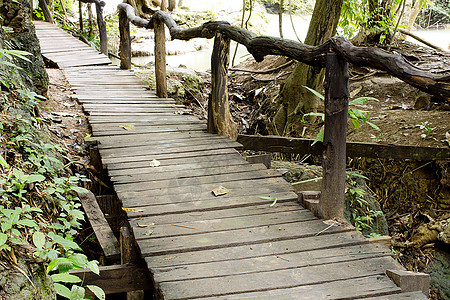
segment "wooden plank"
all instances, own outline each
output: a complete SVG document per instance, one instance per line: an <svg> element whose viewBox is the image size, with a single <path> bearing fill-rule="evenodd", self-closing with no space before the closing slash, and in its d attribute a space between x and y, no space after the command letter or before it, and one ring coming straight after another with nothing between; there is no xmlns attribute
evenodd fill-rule
<svg viewBox="0 0 450 300"><path fill-rule="evenodd" d="M398 145L384 145L368 143L361 143L347 142L346 150L348 157L369 157L376 158L399 159L434 160L450 160L450 148L438 148ZM312 146L313 140L287 137L271 136L261 136L239 135L237 141L243 144L244 149L259 151L288 153L309 154L321 155L323 145L319 142Z"/></svg>
<svg viewBox="0 0 450 300"><path fill-rule="evenodd" d="M204 177L209 177L230 175L245 172L250 172L266 170L266 167L262 164L240 164L238 165L229 165L217 167L203 168L194 169L188 170L170 171L154 173L145 173L116 176L111 176L111 181L118 184L133 184L149 182L155 183L159 181L172 180L195 179L195 178L200 179Z"/></svg>
<svg viewBox="0 0 450 300"><path fill-rule="evenodd" d="M359 260L389 256L392 256L392 252L387 249L377 248L370 245L356 245L344 247L315 250L302 252L295 252L257 257L235 260L229 260L196 264L188 264L181 266L173 266L167 267L151 268L154 275L155 281L160 282L184 280L189 280L205 278L262 272L267 272L273 270L281 270L323 265L334 263L347 262L354 261L355 263ZM150 267L151 259L148 257L148 263Z"/></svg>
<svg viewBox="0 0 450 300"><path fill-rule="evenodd" d="M124 146L141 145L145 145L154 141L172 140L183 139L197 138L204 137L212 137L217 136L206 133L200 132L163 132L159 133L155 133L143 134L139 136L139 140L132 138L128 136L113 136L99 137L95 139L98 141L98 147L101 149L116 148L116 147L120 148ZM149 117L148 120L149 121L159 117ZM162 116L162 118L166 118L171 119L171 117L166 116ZM124 145L122 146L115 146L117 145ZM191 118L187 115L188 119Z"/></svg>
<svg viewBox="0 0 450 300"><path fill-rule="evenodd" d="M185 202L170 206L186 209L190 209L190 211L176 211L176 208L172 211L169 205L155 205L156 209L164 207L158 210L162 213L149 216L144 216L137 218L130 218L130 225L143 228L155 226L186 222L206 221L243 216L266 215L269 219L271 213L282 211L306 210L301 207L297 201L297 196L293 193L286 193L273 194L280 200L273 206L269 206L274 202L267 200L261 199L255 196L251 197L247 196L248 200L243 197L237 197L244 200L241 206L230 207L223 206L213 207L214 206L196 208L192 202ZM199 201L197 203L214 203L216 206L221 201L221 197L209 200ZM236 202L236 198L232 199Z"/></svg>
<svg viewBox="0 0 450 300"><path fill-rule="evenodd" d="M215 143L226 145L230 144L234 147L240 147L240 145L234 141L226 137L220 136L216 136L212 137L200 137L183 139L165 140L160 140L150 141L144 144L132 145L127 144L127 147L120 147L112 149L101 149L101 157L117 157L133 155L138 155L142 153L147 154L160 153L163 148L165 153L176 152L185 152L184 149L185 147L189 151L188 147L193 147L203 145L210 145L212 142ZM117 145L121 145L119 141Z"/></svg>
<svg viewBox="0 0 450 300"><path fill-rule="evenodd" d="M136 209L128 211L129 220L138 220L139 224L143 224L140 219L146 217L156 218L156 222L161 218L168 216L180 221L185 221L202 218L207 219L205 212L210 216L212 211L220 211L223 215L228 215L228 209L246 208L249 215L253 209L257 209L264 206L269 208L273 201L258 198L262 195L277 198L276 210L280 206L284 206L286 202L290 203L297 198L296 194L287 192L284 190L274 191L268 188L261 188L261 190L252 194L235 196L227 198L218 197L211 197L207 199L194 200L190 201L174 202L167 201L170 197L162 196L158 204L153 204L153 201L146 201L148 198L142 197L141 206L137 199L125 200L123 203L125 208L134 208Z"/></svg>
<svg viewBox="0 0 450 300"><path fill-rule="evenodd" d="M88 269L73 269L69 271L69 274L75 275L83 279L83 283L86 285L95 285L101 287L106 295L115 294L138 290L153 290L154 288L149 272L146 266L129 264L122 265L99 266L100 274L99 276ZM87 296L93 296L93 294L86 288Z"/></svg>
<svg viewBox="0 0 450 300"><path fill-rule="evenodd" d="M216 183L218 186L225 182L254 179L258 179L280 177L280 173L275 170L268 170L263 167L264 170L251 171L247 171L234 173L188 178L156 180L151 180L144 182L126 183L116 182L117 192L132 191L139 191L158 190L176 187L186 187L188 191L190 186L207 184L212 183Z"/></svg>
<svg viewBox="0 0 450 300"><path fill-rule="evenodd" d="M164 149L164 154L180 153L191 152L203 151L208 150L230 148L240 148L240 144L233 141L220 140L213 144L207 143L203 143L188 145L190 144L183 145L183 143L173 143L166 145L163 144L154 146L140 146L140 149L133 149L128 152L124 151L120 151L121 148L115 150L118 152L110 151L107 149L103 150L101 154L104 159L109 158L134 157L143 156L148 157L152 155L156 155L160 154L162 149ZM97 135L95 131L93 132ZM132 152L130 151L135 150Z"/></svg>
<svg viewBox="0 0 450 300"><path fill-rule="evenodd" d="M226 181L202 184L198 184L194 186L169 186L164 189L150 189L143 191L124 190L118 189L116 191L121 201L125 203L129 206L134 202L139 207L139 199L152 198L150 203L157 204L163 204L183 202L198 200L211 199L212 195L212 189L216 188L221 185L230 190L229 194L219 197L224 201L229 197L244 195L269 196L273 193L278 192L287 192L292 191L292 186L283 179L275 177L276 178L248 178L241 180L230 180ZM147 205L141 201L141 207Z"/></svg>
<svg viewBox="0 0 450 300"><path fill-rule="evenodd" d="M317 284L292 287L283 289L276 289L259 292L241 293L229 295L203 298L208 300L217 299L255 299L266 300L273 299L281 300L328 299L365 299L369 296L387 295L389 296L382 296L378 299L417 299L415 298L395 298L398 296L394 293L399 293L400 289L394 285L389 279L384 276L367 276L359 278L355 278Z"/></svg>
<svg viewBox="0 0 450 300"><path fill-rule="evenodd" d="M201 123L199 124L186 124L176 125L154 126L148 126L139 128L135 130L122 130L124 129L105 131L107 130L101 131L93 130L94 136L100 137L104 136L125 135L135 135L152 133L165 132L176 132L199 131L205 131L206 125ZM207 148L202 150L208 150Z"/></svg>
<svg viewBox="0 0 450 300"><path fill-rule="evenodd" d="M117 259L120 258L120 249L118 241L110 227L97 202L95 196L92 192L87 192L85 193L78 193L79 198L84 210L91 225L94 231L96 237L102 249L107 260Z"/></svg>
<svg viewBox="0 0 450 300"><path fill-rule="evenodd" d="M153 174L155 175L167 172L173 172L186 171L198 169L216 168L218 167L233 166L246 165L249 163L237 154L231 156L227 156L226 159L189 164L183 163L172 165L161 165L158 167L153 167L149 166L144 168L134 169L130 171L130 169L120 170L109 170L108 172L110 176L115 178L119 178L119 176L129 176L131 172L132 172L132 175L145 174Z"/></svg>
<svg viewBox="0 0 450 300"><path fill-rule="evenodd" d="M149 116L88 116L89 122L91 124L102 124L106 123L110 125L117 124L121 125L126 124L137 124L142 123L159 124L159 126L166 124L177 125L174 123L181 124L187 124L204 123L194 116L187 116L180 119L178 116L171 114L153 114ZM165 104L159 106L164 108Z"/></svg>
<svg viewBox="0 0 450 300"><path fill-rule="evenodd" d="M385 257L377 258L367 259L358 263L353 262L344 262L325 265L314 266L298 269L278 270L270 272L263 272L252 274L248 274L229 276L224 281L222 277L214 278L190 280L168 282L163 282L159 284L165 296L170 299L192 298L203 297L212 297L228 295L238 293L261 291L267 291L273 289L283 289L300 286L318 284L355 278L361 278L378 275L384 277L384 273L378 269L380 265L391 266L398 266L393 263L392 258ZM398 291L398 288L392 286L392 291Z"/></svg>
<svg viewBox="0 0 450 300"><path fill-rule="evenodd" d="M325 230L322 234L325 235L333 233L349 231L355 229L342 226L336 226L330 227L321 220L303 221L302 222L279 224L275 226L259 226L251 228L200 234L195 235L150 239L142 239L137 241L144 257L155 255L171 254L212 249L224 248L236 246L258 244L314 236Z"/></svg>
<svg viewBox="0 0 450 300"><path fill-rule="evenodd" d="M298 204L292 207L292 202L290 206L278 206L278 213L276 209L269 214L260 214L248 216L239 216L210 220L206 220L185 222L181 222L175 219L172 224L166 224L144 227L137 225L133 229L136 240L162 238L184 236L184 237L208 233L219 232L227 230L249 229L261 226L276 226L281 224L296 223L300 221L310 221L317 218L309 211L304 209L300 210ZM152 218L143 218L138 224L150 224ZM287 212L279 210L287 207Z"/></svg>
<svg viewBox="0 0 450 300"><path fill-rule="evenodd" d="M208 161L212 159L216 160L225 159L226 156L231 155L240 155L235 149L231 148L225 149L219 149L208 151L203 151L184 153L183 154L177 153L169 155L161 154L153 156L154 158L149 157L130 161L114 161L105 159L103 162L107 166L108 170L115 170L132 169L144 167L148 167L151 160L155 159L160 161L164 160L164 165L169 165L178 164L183 162L187 163L191 162L193 163L197 162Z"/></svg>
<svg viewBox="0 0 450 300"><path fill-rule="evenodd" d="M414 292L409 292L394 294L392 294L388 296L379 296L367 298L365 299L380 300L409 300L407 299L416 300L424 300L429 299L422 292L418 291Z"/></svg>
<svg viewBox="0 0 450 300"><path fill-rule="evenodd" d="M149 256L144 259L151 268L159 268L175 266L181 266L193 264L197 264L254 258L268 256L283 256L287 254L301 252L326 250L339 247L340 248L358 245L363 245L368 242L363 236L354 231L348 231L324 235L296 238L280 241L274 241L270 243L262 243L258 244L237 246L215 249L197 251L172 254L168 254L157 256ZM388 247L380 244L372 245L377 249L381 249L384 251L391 251Z"/></svg>

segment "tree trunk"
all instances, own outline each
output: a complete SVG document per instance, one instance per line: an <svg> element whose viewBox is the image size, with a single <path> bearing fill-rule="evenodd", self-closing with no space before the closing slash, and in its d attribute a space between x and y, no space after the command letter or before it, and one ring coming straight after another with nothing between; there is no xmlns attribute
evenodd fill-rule
<svg viewBox="0 0 450 300"><path fill-rule="evenodd" d="M183 5L183 0L179 0L178 3L178 7L184 6Z"/></svg>
<svg viewBox="0 0 450 300"><path fill-rule="evenodd" d="M285 135L289 133L295 133L298 121L303 114L316 111L318 106L318 99L302 86L307 86L315 90L320 90L324 74L320 68L314 68L302 63L298 63L293 72L285 82L280 93L280 101L281 107L278 111L274 119L274 133L280 135ZM305 44L314 45L320 45L335 35L343 0L317 0L305 40Z"/></svg>
<svg viewBox="0 0 450 300"><path fill-rule="evenodd" d="M211 58L211 85L211 95L208 104L208 132L220 135L225 135L235 140L237 137L237 126L233 120L229 110L228 91L228 69L230 54L230 39L221 33L216 33L213 51Z"/></svg>
<svg viewBox="0 0 450 300"><path fill-rule="evenodd" d="M168 5L168 10L172 12L173 11L175 10L176 6L176 0L169 0Z"/></svg>
<svg viewBox="0 0 450 300"><path fill-rule="evenodd" d="M93 25L94 27L93 20L92 3L88 3L87 5L88 11L88 16L89 32L89 36L92 36L93 34Z"/></svg>
<svg viewBox="0 0 450 300"><path fill-rule="evenodd" d="M150 16L156 11L152 8L151 4L155 4L155 5L159 6L160 2L159 1L139 0L127 0L123 2L130 4L135 10L136 15L146 19L150 18Z"/></svg>
<svg viewBox="0 0 450 300"><path fill-rule="evenodd" d="M43 12L45 20L46 21L53 24L54 22L51 12L49 9L45 0L39 0L39 5L41 8Z"/></svg>
<svg viewBox="0 0 450 300"><path fill-rule="evenodd" d="M280 38L283 38L283 33L282 29L283 19L284 1L285 0L280 0L279 7L279 13L278 11L279 19L279 30Z"/></svg>

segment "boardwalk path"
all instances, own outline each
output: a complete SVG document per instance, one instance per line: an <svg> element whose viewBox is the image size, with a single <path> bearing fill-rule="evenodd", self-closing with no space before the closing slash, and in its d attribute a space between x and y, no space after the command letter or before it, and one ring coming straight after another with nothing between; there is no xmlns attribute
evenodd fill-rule
<svg viewBox="0 0 450 300"><path fill-rule="evenodd" d="M44 57L60 65L76 93L76 97L88 114L93 134L99 141L100 153L123 207L129 208L127 215L142 255L166 299L221 298L230 299L252 297L264 299L319 299L356 298L385 295L382 299L419 299L394 294L401 290L384 275L385 269L399 269L390 256L390 250L379 245L368 245L364 239L349 228L335 226L330 227L299 205L290 185L275 172L257 164L248 164L235 149L241 145L226 138L205 133L206 124L192 116L182 114L186 110L171 99L160 99L130 72L109 65L109 60L52 25L40 22L35 22ZM230 191L227 195L215 197L211 191L221 185ZM277 205L270 207L271 200L261 200L258 196L278 197ZM132 123L136 130L125 130L119 126ZM151 167L151 160L161 162L159 167Z"/></svg>

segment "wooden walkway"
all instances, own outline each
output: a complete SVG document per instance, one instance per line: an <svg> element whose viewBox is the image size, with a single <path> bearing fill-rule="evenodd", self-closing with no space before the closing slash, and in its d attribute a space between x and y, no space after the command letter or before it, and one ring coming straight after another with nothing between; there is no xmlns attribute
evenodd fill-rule
<svg viewBox="0 0 450 300"><path fill-rule="evenodd" d="M344 226L330 226L299 205L291 186L273 170L267 170L263 165L247 163L236 150L241 145L229 139L205 133L205 123L186 113L186 109L170 99L160 99L129 71L121 70L104 57L49 23L35 22L43 55L63 69L80 102L88 115L93 134L98 139L101 158L106 166L119 198L127 212L130 225L140 250L157 285L166 299L237 299L246 298L269 299L354 299L381 296L376 299L426 299L421 293L403 293L385 274L385 269L402 269L392 260L390 250L380 244L370 244L352 229ZM227 189L229 193L217 197L212 194L212 190L221 186ZM270 208L271 200L261 200L258 196L277 197L277 204ZM134 131L121 128L127 124L135 125Z"/></svg>

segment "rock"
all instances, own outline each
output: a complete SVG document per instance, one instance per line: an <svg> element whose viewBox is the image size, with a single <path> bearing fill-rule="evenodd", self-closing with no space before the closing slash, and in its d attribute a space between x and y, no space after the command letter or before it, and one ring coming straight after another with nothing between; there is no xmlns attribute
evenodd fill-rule
<svg viewBox="0 0 450 300"><path fill-rule="evenodd" d="M6 33L4 32L0 33L0 46L3 48L11 48L28 52L32 54L26 57L31 61L29 62L19 59L14 63L26 71L17 72L25 84L31 89L40 94L45 95L48 88L48 76L45 70L45 65L41 55L40 46L36 36L34 26L29 18L30 14L30 1L26 0L5 0L0 2L0 27L9 27L14 31ZM5 47L4 39L8 40L10 47Z"/></svg>

